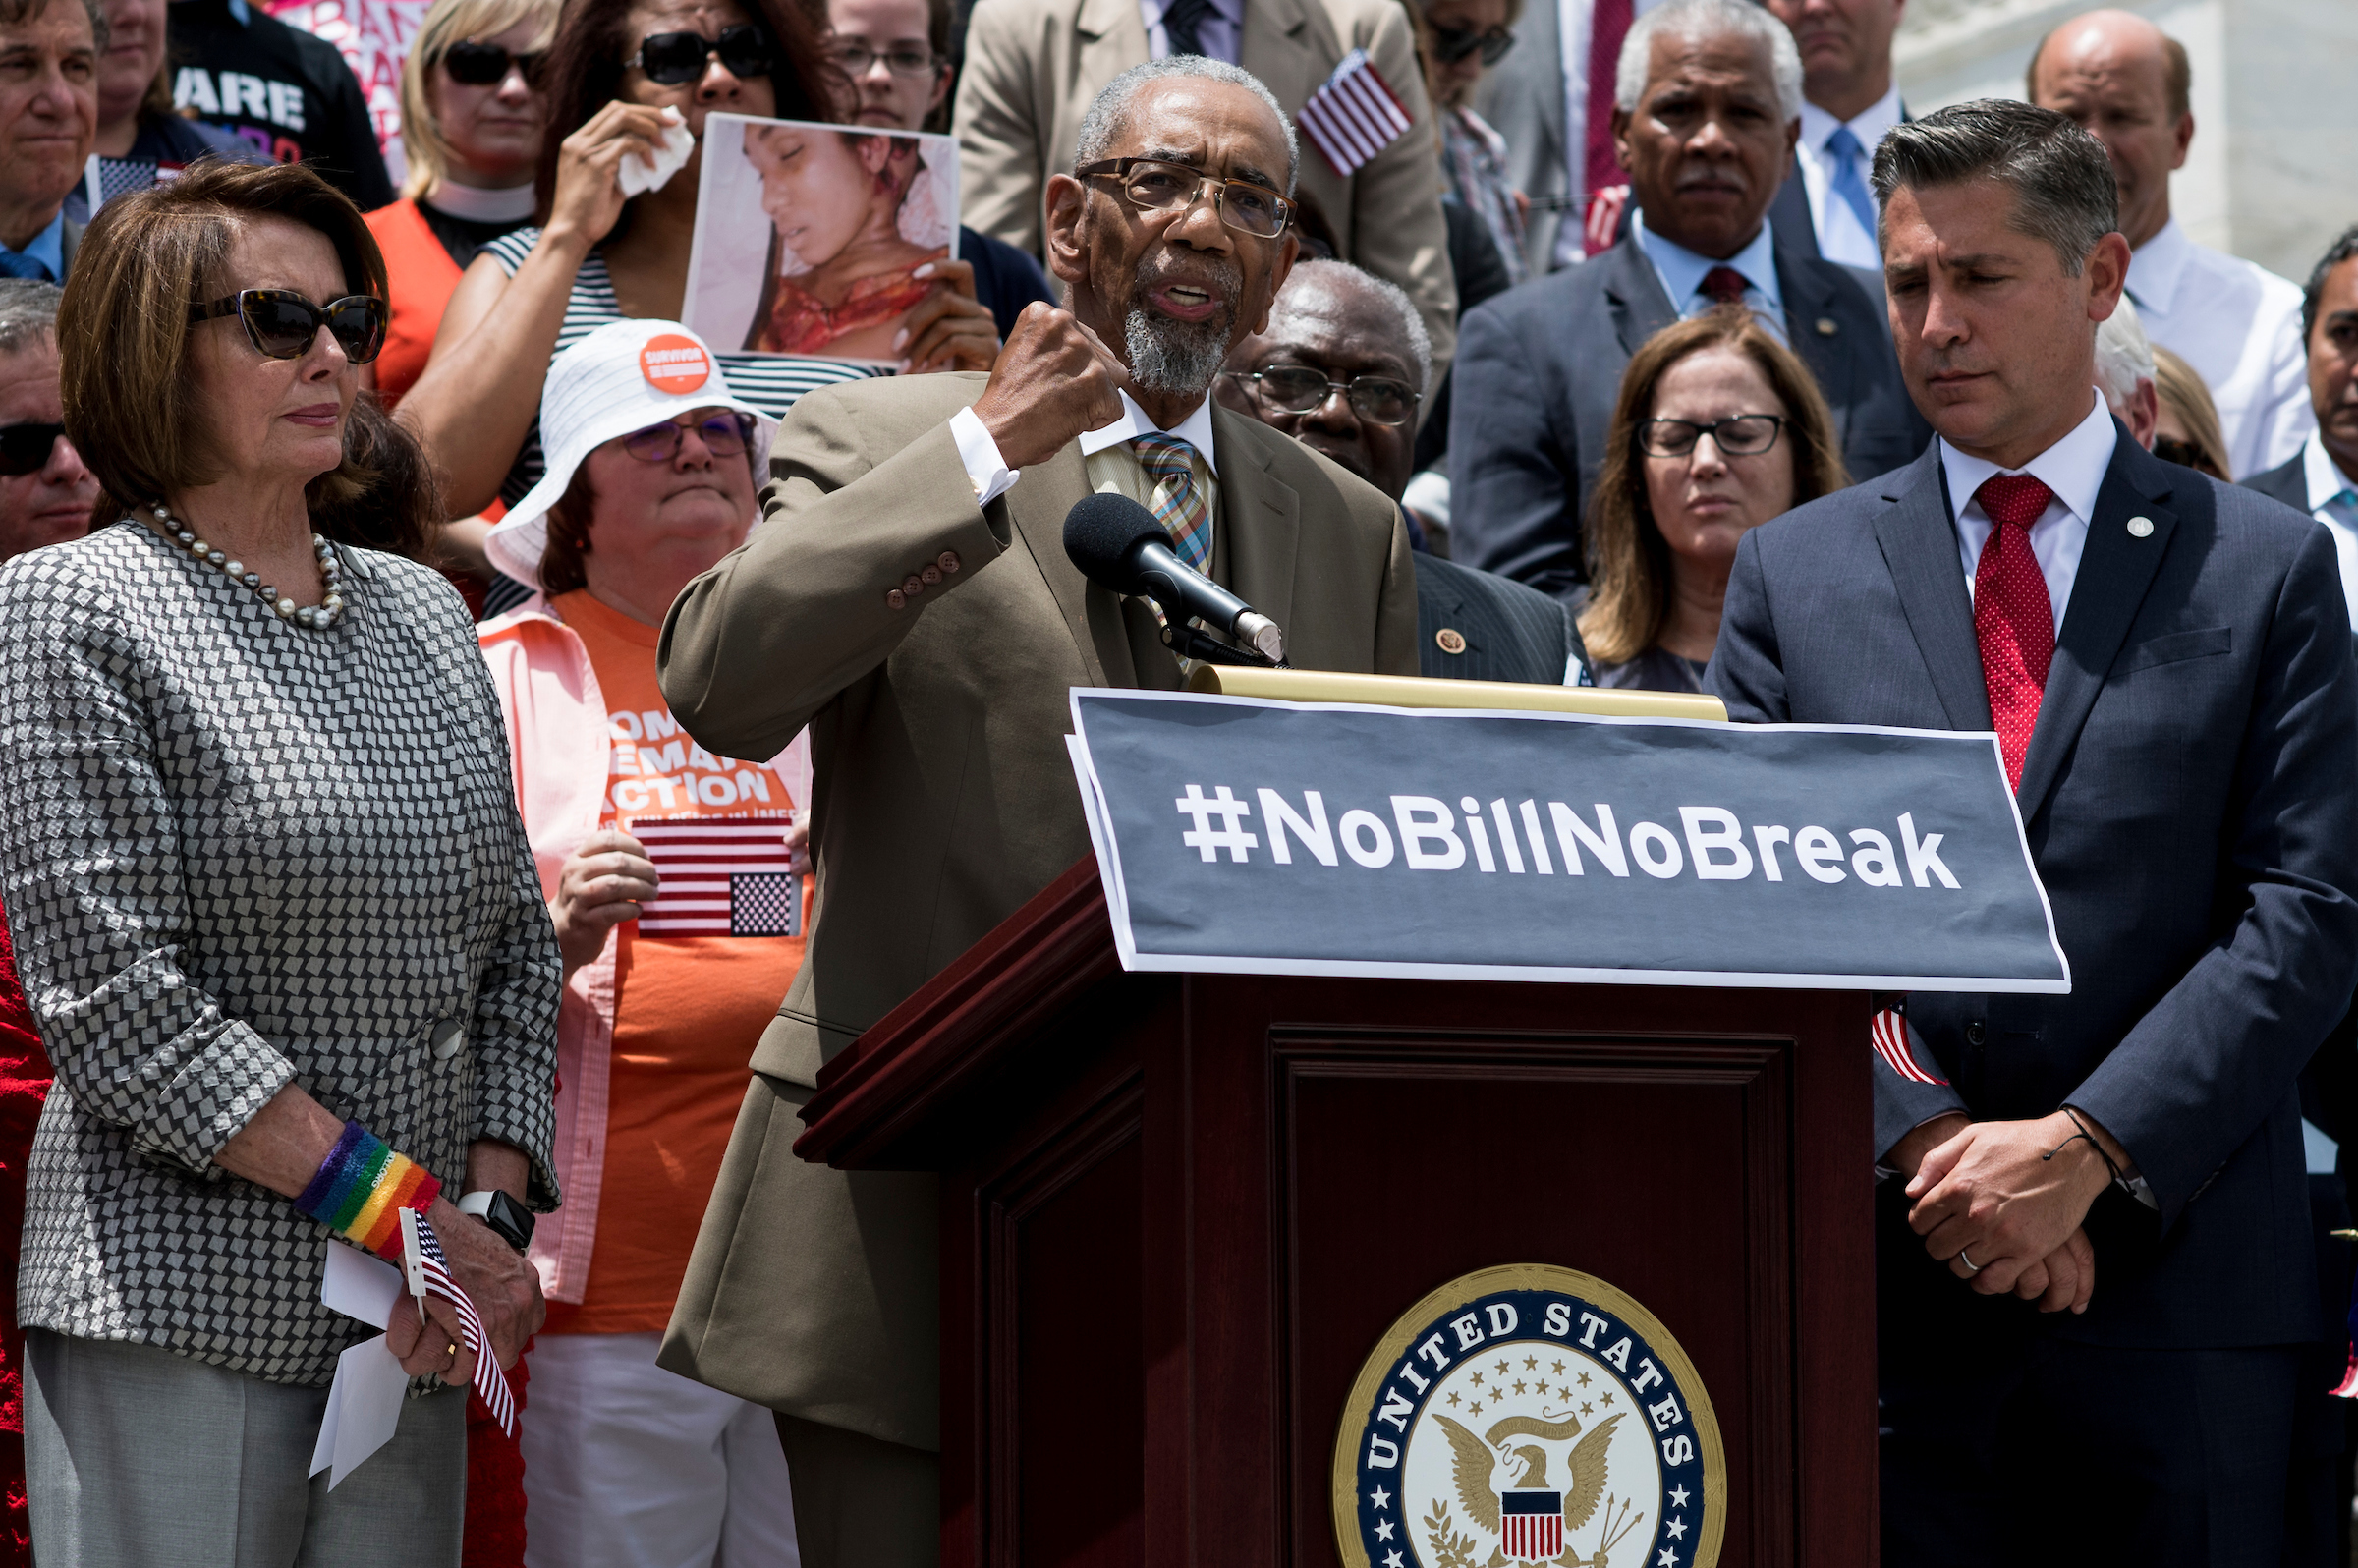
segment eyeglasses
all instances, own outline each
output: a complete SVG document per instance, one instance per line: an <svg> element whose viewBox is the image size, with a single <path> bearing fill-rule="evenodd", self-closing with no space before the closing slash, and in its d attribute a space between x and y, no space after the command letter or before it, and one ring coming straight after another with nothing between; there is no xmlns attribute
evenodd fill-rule
<svg viewBox="0 0 2358 1568"><path fill-rule="evenodd" d="M1469 29L1430 26L1429 29L1433 53L1438 63L1453 66L1478 50L1484 67L1495 66L1511 51L1517 39L1514 32L1502 27L1479 33Z"/></svg>
<svg viewBox="0 0 2358 1568"><path fill-rule="evenodd" d="M1401 381L1379 376L1360 376L1347 383L1332 381L1321 371L1304 366L1276 366L1253 372L1227 371L1234 380L1252 383L1261 400L1277 411L1298 415L1312 413L1336 393L1346 394L1349 406L1362 420L1385 426L1396 426L1407 422L1421 400L1421 394Z"/></svg>
<svg viewBox="0 0 2358 1568"><path fill-rule="evenodd" d="M938 70L940 60L930 50L902 47L879 52L863 43L839 43L833 47L833 57L846 73L856 79L868 75L880 59L891 75L912 79L928 78Z"/></svg>
<svg viewBox="0 0 2358 1568"><path fill-rule="evenodd" d="M21 476L36 473L46 467L57 442L65 437L64 425L57 423L19 423L0 427L0 476Z"/></svg>
<svg viewBox="0 0 2358 1568"><path fill-rule="evenodd" d="M755 422L752 417L739 411L723 411L689 426L673 420L646 427L620 437L623 447L632 457L650 463L668 462L675 456L688 429L694 428L713 457L741 456L749 447Z"/></svg>
<svg viewBox="0 0 2358 1568"><path fill-rule="evenodd" d="M743 80L769 76L773 68L771 42L763 28L748 23L722 28L713 41L692 30L647 34L624 66L642 70L650 81L663 85L681 85L693 83L704 75L710 58L717 55L725 69Z"/></svg>
<svg viewBox="0 0 2358 1568"><path fill-rule="evenodd" d="M511 68L520 72L527 85L534 91L540 89L547 56L546 50L513 54L498 44L475 41L460 41L449 46L441 55L441 63L455 84L477 86L495 85L504 82Z"/></svg>
<svg viewBox="0 0 2358 1568"><path fill-rule="evenodd" d="M1119 181L1129 201L1141 211L1159 213L1187 209L1208 195L1224 225L1239 232L1263 239L1279 237L1292 217L1296 206L1266 185L1252 181L1219 178L1183 165L1136 157L1106 160L1075 169L1076 179L1110 178Z"/></svg>
<svg viewBox="0 0 2358 1568"><path fill-rule="evenodd" d="M275 360L299 360L309 351L323 325L354 364L373 362L382 348L387 324L386 302L374 296L357 295L335 299L323 307L290 290L250 288L206 305L194 303L189 308L192 325L235 313L241 320L249 340L258 353Z"/></svg>
<svg viewBox="0 0 2358 1568"><path fill-rule="evenodd" d="M1765 414L1746 414L1705 423L1669 419L1649 420L1638 426L1638 443L1643 453L1657 457L1681 457L1690 454L1704 435L1711 435L1722 456L1748 456L1768 452L1775 443L1781 428L1787 421L1784 417Z"/></svg>

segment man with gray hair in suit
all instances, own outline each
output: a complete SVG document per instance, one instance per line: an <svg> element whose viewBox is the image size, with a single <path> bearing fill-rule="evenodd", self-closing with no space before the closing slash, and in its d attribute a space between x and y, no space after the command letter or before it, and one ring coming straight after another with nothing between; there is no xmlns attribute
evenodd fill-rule
<svg viewBox="0 0 2358 1568"><path fill-rule="evenodd" d="M1574 267L1496 296L1463 317L1450 413L1449 464L1454 558L1566 598L1587 580L1582 521L1600 467L1622 371L1635 349L1663 325L1740 301L1807 364L1834 416L1848 472L1874 476L1908 462L1929 434L1902 395L1882 313L1871 292L1879 280L1779 246L1765 216L1787 173L1800 124L1802 68L1790 31L1748 0L1668 0L1630 28L1616 67L1613 129L1632 181L1634 210L1627 233L1609 250Z"/></svg>

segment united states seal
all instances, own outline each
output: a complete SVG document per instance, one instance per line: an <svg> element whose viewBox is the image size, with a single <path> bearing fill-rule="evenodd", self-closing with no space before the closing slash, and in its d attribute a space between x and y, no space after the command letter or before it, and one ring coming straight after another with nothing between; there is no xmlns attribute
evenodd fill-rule
<svg viewBox="0 0 2358 1568"><path fill-rule="evenodd" d="M1347 1568L1494 1568L1538 1563L1564 1568L1712 1568L1727 1523L1724 1456L1710 1400L1694 1368L1667 1328L1628 1295L1590 1275L1545 1264L1512 1264L1482 1270L1444 1284L1403 1314L1365 1362L1341 1420L1333 1462L1333 1512L1339 1550Z"/></svg>

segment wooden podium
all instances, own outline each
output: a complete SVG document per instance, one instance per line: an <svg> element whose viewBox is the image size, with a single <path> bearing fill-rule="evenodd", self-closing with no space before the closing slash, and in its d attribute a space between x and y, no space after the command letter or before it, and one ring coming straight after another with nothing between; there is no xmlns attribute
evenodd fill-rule
<svg viewBox="0 0 2358 1568"><path fill-rule="evenodd" d="M1358 1370L1397 1316L1437 1284L1493 1264L1552 1263L1598 1276L1642 1302L1686 1349L1714 1408L1728 1466L1723 1565L1865 1568L1877 1557L1869 998L1856 992L1125 974L1118 965L1095 860L1074 867L826 1068L797 1153L841 1167L940 1172L944 1567L1329 1568L1339 1560L1329 1495L1338 1424Z"/></svg>

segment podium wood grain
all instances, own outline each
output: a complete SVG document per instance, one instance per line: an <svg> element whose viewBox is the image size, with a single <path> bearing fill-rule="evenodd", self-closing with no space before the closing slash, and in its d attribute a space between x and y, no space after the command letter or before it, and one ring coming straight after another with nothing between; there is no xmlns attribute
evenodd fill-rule
<svg viewBox="0 0 2358 1568"><path fill-rule="evenodd" d="M1644 1303L1685 1346L1716 1406L1729 1462L1729 1525L1721 1564L1862 1568L1875 1561L1876 1409L1867 997L1837 992L1123 974L1115 958L1094 862L1082 862L828 1066L796 1152L839 1165L941 1171L944 1568L1334 1565L1328 1476L1342 1404L1365 1356L1401 1311L1446 1279L1499 1262L1553 1262L1600 1276Z"/></svg>

